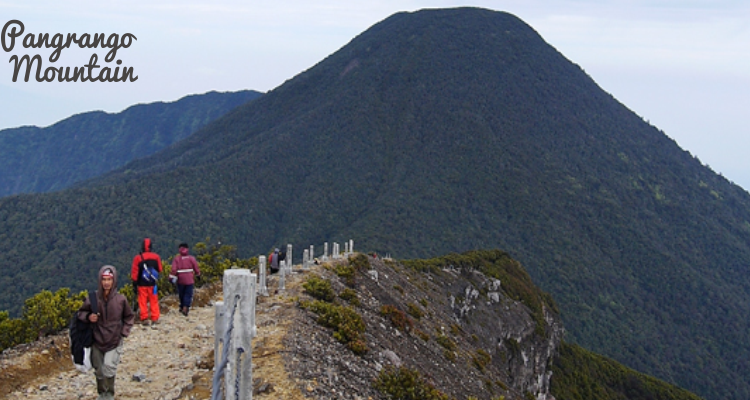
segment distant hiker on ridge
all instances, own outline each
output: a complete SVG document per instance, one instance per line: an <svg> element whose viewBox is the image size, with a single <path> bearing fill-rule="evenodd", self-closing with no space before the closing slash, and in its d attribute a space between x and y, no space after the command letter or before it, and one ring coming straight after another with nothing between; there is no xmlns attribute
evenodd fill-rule
<svg viewBox="0 0 750 400"><path fill-rule="evenodd" d="M138 287L138 306L141 320L145 325L158 323L160 312L156 285L159 275L162 271L162 265L160 256L156 253L152 251L152 244L150 238L144 238L142 246L142 251L134 257L131 270L131 277ZM149 322L149 310L150 314L151 322Z"/></svg>
<svg viewBox="0 0 750 400"><path fill-rule="evenodd" d="M97 313L92 313L92 306L88 296L79 310L78 318L82 321L87 321L94 324L93 331L94 342L91 352L91 362L95 370L98 396L98 400L114 399L115 389L115 376L123 351L123 338L129 336L135 317L127 301L126 297L117 291L117 275L115 267L105 264L98 273L98 289L96 293Z"/></svg>
<svg viewBox="0 0 750 400"><path fill-rule="evenodd" d="M175 256L172 262L172 267L170 275L170 280L177 285L178 294L180 303L180 312L187 318L193 297L195 277L200 276L200 270L197 261L194 256L189 255L189 247L187 243L181 243L179 246L179 254Z"/></svg>
<svg viewBox="0 0 750 400"><path fill-rule="evenodd" d="M280 250L276 247L273 252L270 254L268 259L269 261L270 273L273 274L277 273L279 270L280 259L279 261L280 254Z"/></svg>

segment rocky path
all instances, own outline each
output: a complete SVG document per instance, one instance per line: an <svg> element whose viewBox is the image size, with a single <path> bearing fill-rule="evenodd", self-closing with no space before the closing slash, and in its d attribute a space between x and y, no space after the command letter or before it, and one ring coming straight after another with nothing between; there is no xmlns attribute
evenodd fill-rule
<svg viewBox="0 0 750 400"><path fill-rule="evenodd" d="M210 399L210 384L213 374L214 318L213 301L221 300L221 288L215 287L196 292L196 305L187 317L180 314L174 298L163 299L160 323L153 327L136 325L124 345L124 354L116 378L116 398L138 400L171 399ZM4 388L0 396L9 399L96 399L94 372L80 373L74 369L68 354L67 336L59 335L35 344L10 351L0 361L0 383ZM286 375L283 364L283 339L297 312L293 298L299 285L299 278L287 281L287 291L261 299L256 310L257 337L253 342L253 370L255 397L303 399L301 392Z"/></svg>

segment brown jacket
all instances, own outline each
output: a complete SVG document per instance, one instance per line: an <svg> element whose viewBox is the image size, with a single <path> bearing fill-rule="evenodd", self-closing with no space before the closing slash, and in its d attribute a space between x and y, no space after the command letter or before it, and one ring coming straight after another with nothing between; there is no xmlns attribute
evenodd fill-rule
<svg viewBox="0 0 750 400"><path fill-rule="evenodd" d="M98 271L97 310L100 317L94 327L93 335L94 337L94 345L103 352L110 351L118 346L122 337L126 337L129 335L134 322L134 314L125 297L117 291L117 274L116 269L112 266L104 266ZM103 271L108 268L111 269L114 276L112 289L107 299L102 298L104 291L101 284ZM83 321L88 321L88 317L92 310L90 302L87 296L79 311L79 319Z"/></svg>

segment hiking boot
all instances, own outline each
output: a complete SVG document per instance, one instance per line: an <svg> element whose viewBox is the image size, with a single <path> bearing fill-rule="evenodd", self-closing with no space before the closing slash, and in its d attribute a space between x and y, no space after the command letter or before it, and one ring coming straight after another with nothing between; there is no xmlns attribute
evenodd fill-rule
<svg viewBox="0 0 750 400"><path fill-rule="evenodd" d="M161 323L157 320L153 320L152 322L151 320L151 328L153 329L157 329L157 326Z"/></svg>
<svg viewBox="0 0 750 400"><path fill-rule="evenodd" d="M107 399L114 400L115 390L115 382L116 378L114 376L112 377L105 378L108 389L106 394L107 398Z"/></svg>
<svg viewBox="0 0 750 400"><path fill-rule="evenodd" d="M97 388L98 398L96 399L105 399L108 388L106 378L100 379L101 378L96 378Z"/></svg>
<svg viewBox="0 0 750 400"><path fill-rule="evenodd" d="M150 326L151 324L151 320L145 319L146 320L141 320L140 323L144 326Z"/></svg>

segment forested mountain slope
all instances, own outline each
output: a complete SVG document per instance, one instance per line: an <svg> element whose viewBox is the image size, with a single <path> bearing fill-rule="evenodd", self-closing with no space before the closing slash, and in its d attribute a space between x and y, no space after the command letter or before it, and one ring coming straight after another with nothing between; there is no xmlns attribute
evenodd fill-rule
<svg viewBox="0 0 750 400"><path fill-rule="evenodd" d="M0 250L5 255L0 276L2 306L17 307L23 296L45 287L82 285L80 276L93 273L103 262L128 265L143 236L155 237L156 251L169 254L181 240L195 241L208 236L237 244L242 255L257 255L285 243L309 242L320 251L322 243L357 238L358 249L390 253L399 258L421 257L479 248L501 248L525 265L534 280L557 299L570 341L711 399L750 398L750 322L746 318L750 309L750 195L707 168L660 131L627 109L523 22L511 14L464 8L396 14L367 30L331 56L258 99L236 109L172 147L71 190L44 195L18 196L0 200Z"/></svg>
<svg viewBox="0 0 750 400"><path fill-rule="evenodd" d="M96 111L74 115L45 128L29 126L1 130L0 136L0 197L20 193L36 193L60 190L83 180L97 176L122 166L130 161L150 155L188 136L209 122L222 116L235 107L260 96L259 92L247 90L227 93L211 92L204 94L187 96L174 102L159 102L135 105L115 114Z"/></svg>

